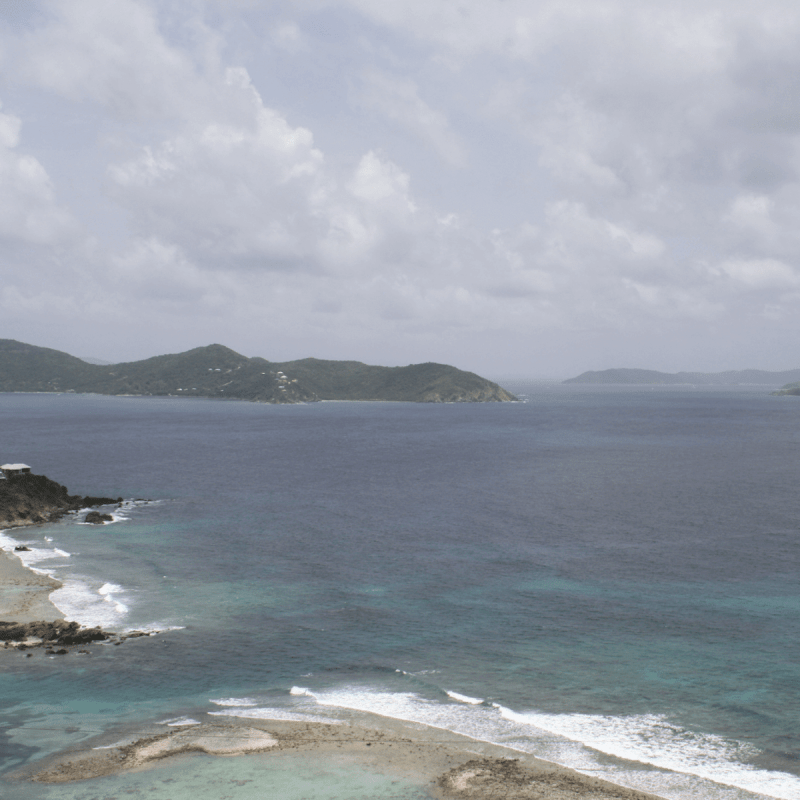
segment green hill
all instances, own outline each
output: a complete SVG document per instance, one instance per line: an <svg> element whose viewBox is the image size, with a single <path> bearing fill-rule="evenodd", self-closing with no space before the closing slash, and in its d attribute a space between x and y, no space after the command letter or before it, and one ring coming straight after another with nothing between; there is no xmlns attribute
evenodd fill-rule
<svg viewBox="0 0 800 800"><path fill-rule="evenodd" d="M183 353L158 356L140 361L106 365L91 364L63 352L9 340L0 340L0 392L64 392L148 396L188 396L239 399L272 403L291 403L321 400L380 400L422 402L483 402L516 400L513 396L497 385L474 374L450 366L431 363L389 368L348 361L328 361L311 358L282 363L247 357L219 344L194 349Z"/></svg>

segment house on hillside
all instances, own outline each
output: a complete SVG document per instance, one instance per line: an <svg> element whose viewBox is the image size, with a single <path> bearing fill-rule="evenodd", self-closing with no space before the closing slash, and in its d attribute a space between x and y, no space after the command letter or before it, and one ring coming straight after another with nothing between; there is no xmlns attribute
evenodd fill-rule
<svg viewBox="0 0 800 800"><path fill-rule="evenodd" d="M27 465L19 463L14 464L8 464L0 465L0 470L3 478L9 478L18 475L31 473L31 468Z"/></svg>

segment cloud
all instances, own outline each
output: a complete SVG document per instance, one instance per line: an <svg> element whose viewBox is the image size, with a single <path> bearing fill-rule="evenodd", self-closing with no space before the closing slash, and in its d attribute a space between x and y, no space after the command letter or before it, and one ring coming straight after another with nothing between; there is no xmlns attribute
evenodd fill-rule
<svg viewBox="0 0 800 800"><path fill-rule="evenodd" d="M279 47L290 53L299 53L308 50L308 44L299 26L294 22L281 22L273 28L272 37L273 42Z"/></svg>
<svg viewBox="0 0 800 800"><path fill-rule="evenodd" d="M320 223L318 209L325 204L326 191L322 153L314 147L312 133L301 127L292 127L280 114L264 106L244 69L228 69L224 79L228 91L247 103L249 113L232 120L212 107L208 109L209 119L200 124L186 124L178 134L153 146L144 146L136 158L108 166L109 193L133 215L138 230L178 244L204 263L230 258L229 265L262 265L272 269L307 257Z"/></svg>
<svg viewBox="0 0 800 800"><path fill-rule="evenodd" d="M433 148L445 161L453 166L463 166L466 160L466 149L460 137L452 130L445 114L433 108L420 97L418 86L410 79L391 76L376 70L368 70L363 77L363 88L357 100L367 107L376 110L388 119L399 124Z"/></svg>
<svg viewBox="0 0 800 800"><path fill-rule="evenodd" d="M420 354L445 341L454 360L495 336L530 342L541 336L623 335L661 349L668 325L677 351L687 341L680 329L736 335L767 320L791 329L800 301L795 270L800 262L800 98L798 94L800 13L779 2L664 3L602 0L476 2L319 0L282 5L83 0L48 2L14 29L2 28L7 97L14 97L14 113L0 111L0 234L9 253L4 270L3 311L48 308L63 291L61 319L79 318L87 285L95 318L128 325L146 317L154 330L171 331L178 316L186 332L216 326L263 338L282 331L350 358L347 348ZM124 214L124 231L112 241L77 227L82 192ZM82 141L69 145L102 163L102 184L64 168L72 157L62 134L71 118L80 118ZM67 206L61 186L72 190L73 210Z"/></svg>
<svg viewBox="0 0 800 800"><path fill-rule="evenodd" d="M760 259L756 260L741 260L725 261L720 268L735 281L742 285L742 288L763 289L797 289L800 285L800 275L790 266L780 261L773 259Z"/></svg>
<svg viewBox="0 0 800 800"><path fill-rule="evenodd" d="M57 204L53 184L47 172L40 162L31 155L19 151L21 121L16 115L0 112L0 239L7 244L60 245L76 233L77 225L67 210Z"/></svg>
<svg viewBox="0 0 800 800"><path fill-rule="evenodd" d="M87 0L72 0L66 4L49 0L41 4L47 13L44 22L31 30L15 43L14 55L17 78L75 100L89 99L101 103L120 119L135 120L143 117L180 115L184 113L206 93L195 73L195 63L186 51L170 46L159 29L158 20L149 4L128 0L117 0L112 4Z"/></svg>

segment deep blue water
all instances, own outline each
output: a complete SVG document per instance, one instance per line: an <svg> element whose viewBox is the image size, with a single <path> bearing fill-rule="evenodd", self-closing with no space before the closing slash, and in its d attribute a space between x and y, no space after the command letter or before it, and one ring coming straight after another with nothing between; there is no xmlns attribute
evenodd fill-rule
<svg viewBox="0 0 800 800"><path fill-rule="evenodd" d="M94 650L91 657L4 659L0 676L0 761L7 770L118 724L214 712L343 718L361 710L431 724L520 749L670 797L750 797L746 790L800 799L800 566L798 488L800 481L800 400L771 397L766 389L619 388L527 385L527 403L459 405L328 403L286 407L206 400L0 394L0 461L22 461L73 491L159 501L129 505L115 524L95 528L70 517L52 526L7 532L4 547L23 540L36 558L69 552L37 563L67 583L53 598L72 618L124 628L176 628L158 636Z"/></svg>

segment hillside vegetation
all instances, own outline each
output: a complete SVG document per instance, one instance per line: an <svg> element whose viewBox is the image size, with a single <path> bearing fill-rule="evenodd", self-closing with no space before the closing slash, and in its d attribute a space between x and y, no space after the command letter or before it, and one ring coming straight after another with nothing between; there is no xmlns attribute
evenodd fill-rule
<svg viewBox="0 0 800 800"><path fill-rule="evenodd" d="M0 392L63 392L150 396L187 396L237 399L273 403L293 403L320 400L372 400L426 402L476 402L507 401L517 399L497 385L474 374L445 365L431 363L389 368L348 361L328 361L311 358L289 362L271 362L260 357L249 358L219 344L194 349L183 353L159 356L139 361L107 365L90 364L66 353L5 339L0 341Z"/></svg>

